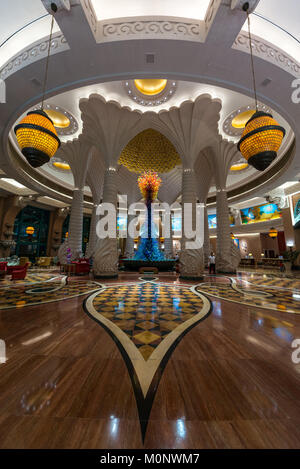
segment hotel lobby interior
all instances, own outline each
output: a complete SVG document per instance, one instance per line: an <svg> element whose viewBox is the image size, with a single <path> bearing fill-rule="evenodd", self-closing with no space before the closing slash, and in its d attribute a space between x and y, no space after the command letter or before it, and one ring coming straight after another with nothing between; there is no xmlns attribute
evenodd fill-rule
<svg viewBox="0 0 300 469"><path fill-rule="evenodd" d="M159 0L53 0L11 0L1 7L0 23L0 449L184 450L189 449L300 449L300 149L300 9L298 0L260 0ZM103 236L104 227L112 228L113 235Z"/></svg>

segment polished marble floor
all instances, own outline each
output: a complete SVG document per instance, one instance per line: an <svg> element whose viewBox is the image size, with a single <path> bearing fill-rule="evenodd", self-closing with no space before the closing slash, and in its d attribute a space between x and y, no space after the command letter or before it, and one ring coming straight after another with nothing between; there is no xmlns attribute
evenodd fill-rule
<svg viewBox="0 0 300 469"><path fill-rule="evenodd" d="M300 365L292 362L292 342L300 336L300 318L297 301L299 283L290 279L244 273L236 278L206 276L200 286L193 282L180 282L176 276L164 274L155 280L142 280L135 274L121 274L118 280L92 285L89 279L70 279L69 284L86 283L86 292L78 290L79 295L62 299L59 288L56 301L47 302L48 292L40 293L40 304L21 308L0 309L0 338L6 343L6 361L0 359L0 448L300 448ZM35 294L26 293L30 299Z"/></svg>

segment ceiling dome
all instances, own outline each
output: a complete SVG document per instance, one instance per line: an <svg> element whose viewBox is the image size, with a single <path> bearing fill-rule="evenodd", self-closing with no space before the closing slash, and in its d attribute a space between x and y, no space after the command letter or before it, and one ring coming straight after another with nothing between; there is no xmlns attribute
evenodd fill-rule
<svg viewBox="0 0 300 469"><path fill-rule="evenodd" d="M167 80L165 79L135 79L134 82L136 87L142 94L150 96L156 95L162 92L165 88L167 84Z"/></svg>
<svg viewBox="0 0 300 469"><path fill-rule="evenodd" d="M122 165L133 172L140 173L145 171L152 170L161 173L166 173L170 171L175 167L181 164L181 160L175 148L169 140L164 135L153 129L147 129L134 137L127 145L122 152L118 163Z"/></svg>

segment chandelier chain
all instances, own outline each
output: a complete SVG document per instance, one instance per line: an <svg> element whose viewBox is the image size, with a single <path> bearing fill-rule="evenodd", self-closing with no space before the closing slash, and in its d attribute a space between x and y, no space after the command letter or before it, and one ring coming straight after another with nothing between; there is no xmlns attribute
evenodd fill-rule
<svg viewBox="0 0 300 469"><path fill-rule="evenodd" d="M48 78L49 63L51 47L52 39L53 35L54 21L54 14L52 14L51 27L49 40L47 57L46 64L44 82L43 88L42 99L41 110L44 110L44 105L46 90Z"/></svg>
<svg viewBox="0 0 300 469"><path fill-rule="evenodd" d="M253 49L250 20L249 10L247 8L246 13L247 13L248 31L249 41L251 60L251 68L253 81L253 85L254 91L255 101L256 111L258 111L258 101L257 96L256 81L254 64Z"/></svg>

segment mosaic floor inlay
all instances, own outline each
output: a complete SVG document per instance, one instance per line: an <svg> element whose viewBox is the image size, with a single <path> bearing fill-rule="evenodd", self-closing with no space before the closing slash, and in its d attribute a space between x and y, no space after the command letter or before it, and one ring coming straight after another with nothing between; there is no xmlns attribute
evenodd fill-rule
<svg viewBox="0 0 300 469"><path fill-rule="evenodd" d="M12 281L10 275L8 275L0 280L0 288L10 288L16 285L31 285L37 283L54 281L55 280L59 280L64 277L63 276L53 272L52 273L48 272L28 272L25 279L23 280L16 280Z"/></svg>
<svg viewBox="0 0 300 469"><path fill-rule="evenodd" d="M290 313L300 314L300 301L299 282L288 279L265 275L264 276L248 275L244 277L240 275L236 277L207 277L205 283L199 284L196 288L197 291L222 299L242 304L268 309Z"/></svg>
<svg viewBox="0 0 300 469"><path fill-rule="evenodd" d="M112 284L107 284L99 291L93 294L86 300L85 305L86 312L106 329L117 343L126 362L135 392L143 436L145 435L146 428L153 401L161 375L171 353L186 332L209 315L211 308L210 301L203 295L195 291L193 287L144 280L134 284L129 283L120 285Z"/></svg>
<svg viewBox="0 0 300 469"><path fill-rule="evenodd" d="M99 289L99 284L92 281L74 281L67 283L67 277L62 277L56 281L36 283L27 287L23 285L19 286L13 286L8 289L0 289L0 310L14 308L19 308L68 299L87 294Z"/></svg>

